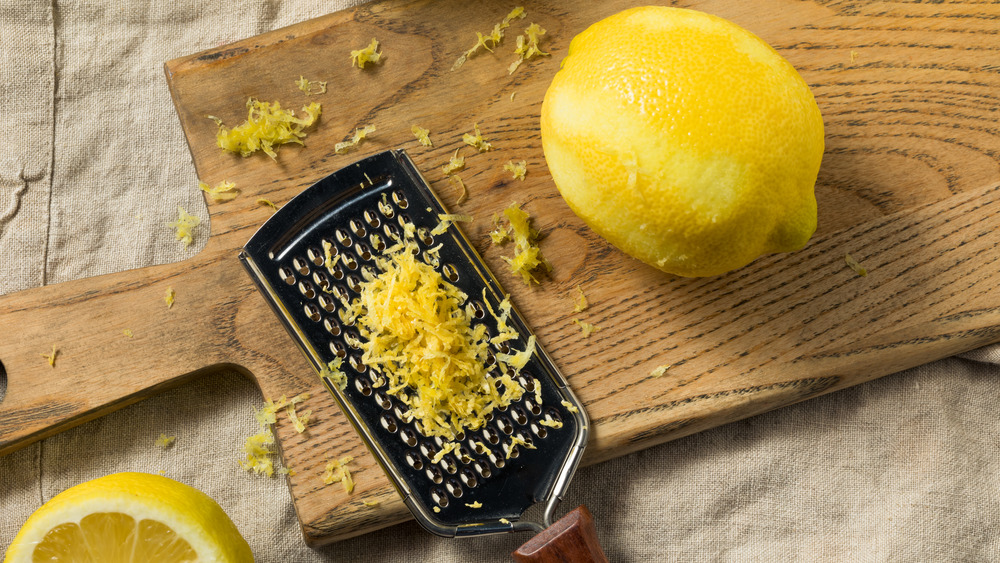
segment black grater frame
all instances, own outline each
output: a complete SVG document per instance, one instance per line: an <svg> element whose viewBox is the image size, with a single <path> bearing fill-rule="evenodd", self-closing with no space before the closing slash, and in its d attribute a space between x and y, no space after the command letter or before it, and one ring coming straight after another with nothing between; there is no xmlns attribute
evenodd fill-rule
<svg viewBox="0 0 1000 563"><path fill-rule="evenodd" d="M264 297L318 373L338 354L346 360L341 367L350 382L344 390L328 378L321 378L417 520L426 530L447 537L527 530L539 531L551 524L553 513L580 461L587 440L589 423L584 409L544 349L536 342L535 352L521 372L539 380L542 403L532 410L534 390L527 391L519 402L494 416L489 426L500 439L495 445L479 430L459 442L465 450L458 455L450 454L437 464L429 461L442 442L418 434L415 446L401 437L409 424L399 418L398 401L389 395L389 406L378 397L372 370L357 367L349 338L352 328L337 322L338 301L332 311L318 302L321 294L333 290L351 292L336 284L359 278L362 267L372 267L375 248L365 246L374 230L391 246L386 225L396 225L399 233L405 216L424 233L416 237L422 250L440 244L441 267L452 265L458 280L450 280L475 302L483 300L495 311L504 294L501 286L456 224L428 243L422 238L438 223L438 215L448 213L404 151L390 150L364 159L331 174L293 198L260 227L240 253L240 259ZM338 267L344 275L322 286L324 267L316 255L323 239L335 244L336 252L345 256ZM517 457L500 461L509 435L527 436L537 449L517 448ZM508 322L519 334L514 350L524 349L530 330L514 306ZM541 523L522 518L525 509L541 502L547 503ZM538 433L538 420L560 420L564 426ZM473 447L474 435L495 454L492 459ZM495 334L495 322L488 313L479 318ZM384 201L395 214L387 217L379 203ZM412 463L413 454L417 452L420 465ZM395 419L396 424L386 423L385 415ZM380 224L367 221L372 213ZM482 508L469 507L478 501Z"/></svg>

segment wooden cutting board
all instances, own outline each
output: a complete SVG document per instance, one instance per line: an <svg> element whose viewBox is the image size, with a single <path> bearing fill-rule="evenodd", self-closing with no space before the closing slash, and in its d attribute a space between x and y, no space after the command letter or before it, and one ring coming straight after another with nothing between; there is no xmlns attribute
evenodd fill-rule
<svg viewBox="0 0 1000 563"><path fill-rule="evenodd" d="M588 3L546 0L526 5L527 18L514 24L501 46L450 72L451 64L515 4L445 0L410 2L385 0L166 63L167 78L200 178L211 184L234 180L242 194L231 203L208 202L212 234L203 251L187 261L54 285L0 297L0 358L8 385L0 406L0 454L215 370L236 368L258 382L266 398L312 393L301 409L313 409L315 422L306 434L297 434L283 415L275 426L284 462L296 472L287 480L307 543L318 545L403 521L409 516L387 480L245 275L235 254L272 211L255 203L261 197L281 205L316 180L360 158L390 148L405 148L451 209L477 217L466 229L589 410L594 425L585 463L594 463L1000 340L1000 267L995 250L1000 214L1000 127L995 120L1000 79L992 46L1000 25L1000 6L771 0L681 2L686 6L722 15L760 35L794 64L815 91L827 128L827 148L818 182L819 230L805 250L764 258L736 272L708 279L680 279L637 263L603 241L570 212L552 183L539 145L538 118L542 97L572 37L591 23L633 4L624 0ZM297 108L313 100L323 104L323 118L302 146L283 147L276 162L260 154L245 159L218 150L211 114L231 125L242 121L249 96ZM488 245L491 216L514 201L521 202L545 236L541 246L554 267L551 278L531 289L509 275L501 257L511 250ZM466 152L469 201L457 205L460 190L440 170L476 122L496 149L486 154ZM549 30L542 47L553 56L528 62L510 76L514 35L531 21ZM321 480L326 461L353 454L354 495ZM384 64L361 70L351 67L348 53L375 38L383 44ZM353 153L336 156L332 146L368 123L378 130ZM294 85L300 76L329 82L327 94L306 98ZM501 169L509 159L528 161L528 177L519 182ZM434 148L420 146L409 130L414 123L430 129ZM38 356L53 341L61 350L55 370ZM577 285L584 290L592 306L582 314L573 313ZM571 319L579 318L602 328L587 339ZM864 278L844 264L848 252L870 271ZM176 290L178 306L168 311L162 299L169 286ZM659 365L672 366L660 378L649 375Z"/></svg>

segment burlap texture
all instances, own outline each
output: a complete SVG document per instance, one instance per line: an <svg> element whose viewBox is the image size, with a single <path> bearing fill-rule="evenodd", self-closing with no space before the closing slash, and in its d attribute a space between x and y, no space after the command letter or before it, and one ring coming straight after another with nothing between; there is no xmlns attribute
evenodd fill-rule
<svg viewBox="0 0 1000 563"><path fill-rule="evenodd" d="M1000 561L1000 347L969 353L585 469L576 476L564 509L585 502L595 515L603 544L612 561ZM0 6L0 93L4 146L0 159L0 293L191 257L205 241L208 225L202 225L190 249L177 244L164 224L175 217L178 204L201 218L208 216L162 74L163 61L347 7L352 0L303 1L41 2L17 0ZM315 551L304 546L284 482L246 474L236 464L244 438L256 430L251 408L262 401L255 387L235 373L210 376L61 434L0 459L0 547L5 548L27 516L43 502L69 486L116 471L160 472L203 490L221 503L250 543L259 561L505 561L524 536L450 540L431 537L411 522ZM165 451L153 445L160 432L177 435L176 447Z"/></svg>

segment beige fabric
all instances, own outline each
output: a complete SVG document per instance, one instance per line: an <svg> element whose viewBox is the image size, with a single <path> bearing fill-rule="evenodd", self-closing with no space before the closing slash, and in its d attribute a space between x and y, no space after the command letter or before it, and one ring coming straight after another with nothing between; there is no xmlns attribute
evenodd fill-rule
<svg viewBox="0 0 1000 563"><path fill-rule="evenodd" d="M564 507L586 502L596 516L604 547L613 561L1000 561L1000 347L973 352L580 471ZM0 6L0 99L3 103L4 150L0 155L0 292L12 292L38 285L191 257L199 248L178 246L164 223L175 217L177 204L202 217L206 215L190 158L162 76L163 61L342 8L352 0L300 1L228 1L214 0L45 2L17 0ZM254 386L236 374L220 374L173 390L0 459L0 547L5 548L29 513L54 494L84 480L123 470L159 472L202 489L223 504L262 561L506 561L523 535L449 541L431 536L408 523L316 551L303 546L284 482L246 474L235 465L244 437L256 431L250 408L262 401ZM161 432L177 435L176 447L165 452L152 445ZM196 235L200 244L207 234L207 224ZM0 339L9 329L0 317Z"/></svg>

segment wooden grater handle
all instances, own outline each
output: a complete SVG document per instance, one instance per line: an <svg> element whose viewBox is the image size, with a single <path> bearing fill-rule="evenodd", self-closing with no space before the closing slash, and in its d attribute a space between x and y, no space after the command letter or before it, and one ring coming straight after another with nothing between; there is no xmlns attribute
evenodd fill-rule
<svg viewBox="0 0 1000 563"><path fill-rule="evenodd" d="M567 514L552 525L525 543L512 554L515 560L520 563L553 563L562 562L585 563L609 563L598 541L594 519L586 506L581 505Z"/></svg>

